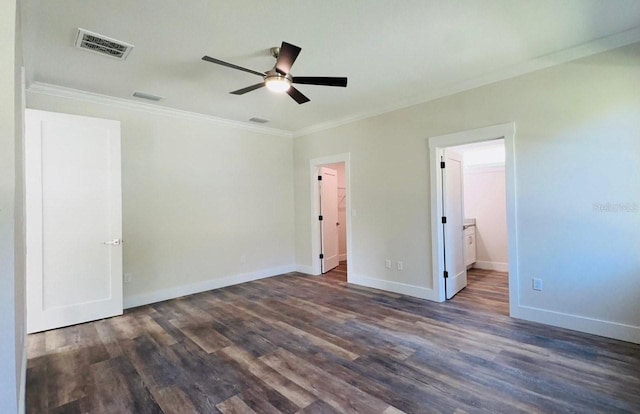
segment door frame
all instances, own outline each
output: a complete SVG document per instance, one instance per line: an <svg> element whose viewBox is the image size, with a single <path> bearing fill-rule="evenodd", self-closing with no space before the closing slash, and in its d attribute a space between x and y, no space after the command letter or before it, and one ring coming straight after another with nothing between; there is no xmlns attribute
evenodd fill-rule
<svg viewBox="0 0 640 414"><path fill-rule="evenodd" d="M312 275L321 275L321 260L319 257L321 250L320 227L318 217L320 213L320 195L317 177L317 172L318 168L329 164L341 163L345 163L346 209L345 213L346 219L346 235L347 257L347 282L350 283L351 271L353 267L352 254L351 219L351 188L350 165L350 153L344 153L311 159L310 163L311 215L311 265Z"/></svg>
<svg viewBox="0 0 640 414"><path fill-rule="evenodd" d="M517 215L516 192L515 128L515 122L501 124L428 138L431 185L431 202L432 268L433 288L439 302L445 301L443 273L444 268L442 259L443 239L443 232L440 220L443 214L442 207L442 172L440 168L440 157L443 153L444 148L461 145L498 139L504 139L505 147L505 166L507 225L509 272L508 278L509 284L509 301L510 315L513 315L518 305L519 280L518 275Z"/></svg>

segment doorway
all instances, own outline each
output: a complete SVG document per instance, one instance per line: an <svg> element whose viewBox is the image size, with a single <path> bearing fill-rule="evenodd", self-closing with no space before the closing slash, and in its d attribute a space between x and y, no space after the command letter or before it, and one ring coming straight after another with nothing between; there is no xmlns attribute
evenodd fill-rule
<svg viewBox="0 0 640 414"><path fill-rule="evenodd" d="M518 292L515 189L514 124L510 123L495 126L429 138L431 173L431 201L433 276L433 285L440 301L450 299L463 289L472 278L474 283L480 280L490 281L491 277L487 272L508 271L508 275L502 274L508 284L507 292L509 315L517 305L517 290ZM467 275L467 266L471 269L485 266L488 260L479 260L477 254L477 234L473 234L472 230L478 231L480 227L477 216L475 222L471 221L474 217L465 217L465 210L473 212L473 208L464 208L464 153L476 148L502 147L504 152L503 158L504 184L504 209L506 213L506 261L502 263L503 267L497 270L485 269L473 270ZM457 172L450 173L447 167L454 167L456 158L460 160ZM466 251L469 243L476 244L476 257L473 259L473 251ZM490 225L483 217L485 229ZM447 194L453 187L454 195ZM472 293L471 289L463 295L468 295ZM458 194L454 192L459 183ZM471 264L467 259L476 260ZM456 197L460 198L458 205Z"/></svg>
<svg viewBox="0 0 640 414"><path fill-rule="evenodd" d="M445 270L450 273L445 281L445 291L447 299L452 299L455 295L458 301L471 301L490 311L508 315L508 265L506 201L505 154L504 138L444 148L445 167L443 171L444 181L443 191L444 209L447 222L444 230L445 240L444 246Z"/></svg>
<svg viewBox="0 0 640 414"><path fill-rule="evenodd" d="M311 160L310 164L311 182L311 219L312 275L325 275L327 279L339 282L348 282L351 265L351 231L350 162L349 154L340 154Z"/></svg>

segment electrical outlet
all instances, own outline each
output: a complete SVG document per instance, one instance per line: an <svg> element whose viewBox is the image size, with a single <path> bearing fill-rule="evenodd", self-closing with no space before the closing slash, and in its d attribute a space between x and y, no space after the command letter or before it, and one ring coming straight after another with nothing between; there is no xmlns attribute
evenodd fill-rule
<svg viewBox="0 0 640 414"><path fill-rule="evenodd" d="M240 258L240 263L244 264L245 262L246 264L246 255L241 255Z"/></svg>
<svg viewBox="0 0 640 414"><path fill-rule="evenodd" d="M533 290L541 291L542 289L542 280L539 278L533 278L532 281L532 286Z"/></svg>
<svg viewBox="0 0 640 414"><path fill-rule="evenodd" d="M133 277L132 273L124 273L124 283L131 283L133 278Z"/></svg>
<svg viewBox="0 0 640 414"><path fill-rule="evenodd" d="M397 270L402 271L404 267L403 261L397 261Z"/></svg>
<svg viewBox="0 0 640 414"><path fill-rule="evenodd" d="M387 269L391 269L392 265L392 261L390 259L386 259L385 262L385 266Z"/></svg>

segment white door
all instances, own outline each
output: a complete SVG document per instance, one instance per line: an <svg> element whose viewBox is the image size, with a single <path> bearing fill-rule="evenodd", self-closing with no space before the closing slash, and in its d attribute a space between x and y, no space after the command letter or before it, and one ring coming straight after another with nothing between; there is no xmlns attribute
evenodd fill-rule
<svg viewBox="0 0 640 414"><path fill-rule="evenodd" d="M321 167L319 176L323 178L319 180L320 186L320 198L321 232L322 243L321 250L323 256L322 261L322 273L325 273L338 266L339 262L338 203L337 171L326 167Z"/></svg>
<svg viewBox="0 0 640 414"><path fill-rule="evenodd" d="M447 148L444 152L445 169L443 169L444 181L443 189L444 213L447 221L444 225L445 267L449 277L445 280L446 296L448 300L467 285L467 275L465 261L465 250L463 225L464 221L462 155Z"/></svg>
<svg viewBox="0 0 640 414"><path fill-rule="evenodd" d="M29 333L56 328L122 314L122 240L120 153L120 122L33 110L27 110L25 116L26 221L27 231L27 329Z"/></svg>

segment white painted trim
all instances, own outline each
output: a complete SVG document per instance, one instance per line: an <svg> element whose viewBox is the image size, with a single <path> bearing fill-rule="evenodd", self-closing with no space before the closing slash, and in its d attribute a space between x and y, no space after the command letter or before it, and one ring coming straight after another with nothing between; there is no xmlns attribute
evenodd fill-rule
<svg viewBox="0 0 640 414"><path fill-rule="evenodd" d="M460 82L447 85L441 88L427 93L413 99L403 100L366 112L321 123L295 131L292 136L300 137L380 115L427 102L504 80L514 78L525 74L544 69L627 45L640 41L640 26L632 29L549 54L521 63L504 67L481 76Z"/></svg>
<svg viewBox="0 0 640 414"><path fill-rule="evenodd" d="M21 368L19 389L18 412L20 414L24 414L26 411L26 380L28 355L27 350L26 323L25 326L24 333L25 337L23 342L22 353L22 363Z"/></svg>
<svg viewBox="0 0 640 414"><path fill-rule="evenodd" d="M432 267L433 289L436 293L436 301L445 301L444 285L442 276L444 268L440 254L443 244L443 232L440 220L443 214L442 207L442 172L439 166L440 156L444 148L454 146L503 138L505 143L505 167L506 189L509 272L509 292L510 312L513 313L513 308L519 303L518 292L518 260L517 239L515 161L515 123L506 123L498 125L433 137L428 140L430 152L429 158L431 182L431 203Z"/></svg>
<svg viewBox="0 0 640 414"><path fill-rule="evenodd" d="M18 408L18 414L24 414L26 411L26 378L28 354L27 341L27 320L26 297L26 226L23 222L23 229L24 235L23 246L25 254L22 258L24 267L24 310L22 324L22 337L20 341L22 348L22 362L20 376ZM26 223L26 177L24 158L25 154L25 147L24 143L25 139L26 99L26 72L23 64L20 69L20 74L21 78L20 82L21 104L21 117L22 121L21 125L22 149L22 158L23 162L22 169L22 174L25 181L23 184L23 216Z"/></svg>
<svg viewBox="0 0 640 414"><path fill-rule="evenodd" d="M347 260L347 254L345 253L343 254L339 254L339 261L343 261Z"/></svg>
<svg viewBox="0 0 640 414"><path fill-rule="evenodd" d="M34 82L27 88L27 92L32 93L47 95L93 103L127 109L140 111L158 115L212 122L219 125L237 129L246 130L258 133L280 136L291 137L293 136L292 132L263 126L258 126L208 115L166 107L158 105L121 98L49 84L38 82Z"/></svg>
<svg viewBox="0 0 640 414"><path fill-rule="evenodd" d="M296 272L302 273L304 274L316 276L321 275L318 273L314 273L314 270L312 266L300 265L296 265Z"/></svg>
<svg viewBox="0 0 640 414"><path fill-rule="evenodd" d="M569 314L526 306L520 305L510 311L512 317L559 327L629 342L640 343L640 327Z"/></svg>
<svg viewBox="0 0 640 414"><path fill-rule="evenodd" d="M356 275L352 275L349 279L348 283L395 293L427 300L438 301L438 293L431 289L423 287L385 280Z"/></svg>
<svg viewBox="0 0 640 414"><path fill-rule="evenodd" d="M320 241L320 231L317 218L319 215L319 205L320 201L317 180L318 168L324 165L344 162L345 166L346 208L345 215L346 215L347 273L347 283L351 282L351 275L353 267L352 252L352 239L351 235L352 221L352 203L351 190L350 165L350 152L322 157L316 158L310 160L311 218L311 265L312 271L310 274L317 275L321 274L321 263L319 256L321 250Z"/></svg>
<svg viewBox="0 0 640 414"><path fill-rule="evenodd" d="M188 284L136 295L128 296L124 298L124 308L127 309L193 294L239 284L251 281L279 275L295 271L297 267L294 265L284 266L266 269L258 271L240 274Z"/></svg>
<svg viewBox="0 0 640 414"><path fill-rule="evenodd" d="M484 270L490 270L502 272L508 272L508 263L502 262L479 261L477 261L473 264L473 268Z"/></svg>

